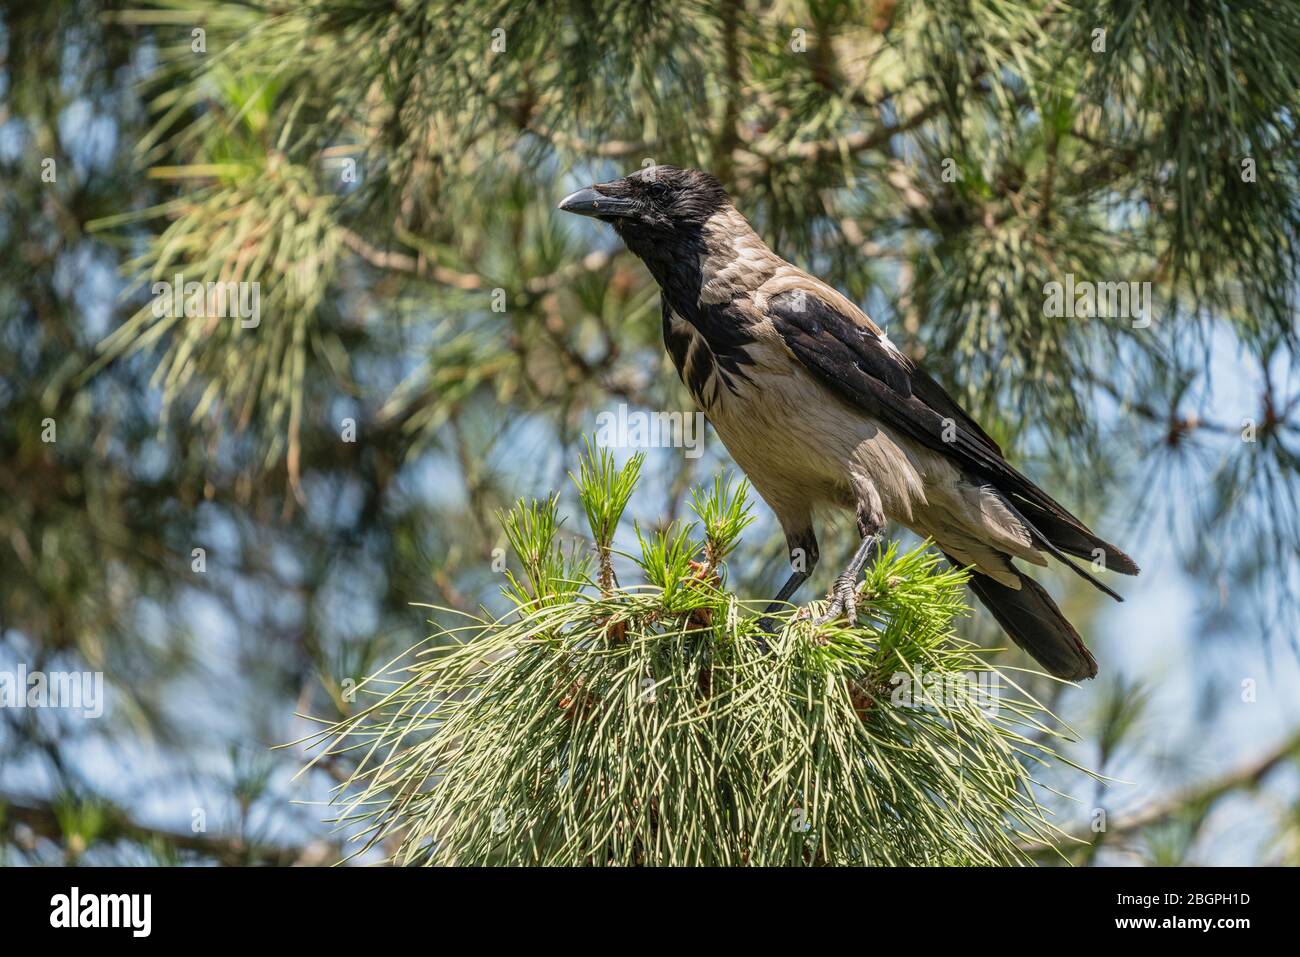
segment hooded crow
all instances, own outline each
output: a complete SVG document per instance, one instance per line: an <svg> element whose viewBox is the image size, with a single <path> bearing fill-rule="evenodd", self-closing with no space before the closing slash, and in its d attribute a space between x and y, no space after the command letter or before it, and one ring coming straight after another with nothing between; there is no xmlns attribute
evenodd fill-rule
<svg viewBox="0 0 1300 957"><path fill-rule="evenodd" d="M792 573L768 609L763 628L773 630L770 615L788 601L817 565L818 547L813 525L814 508L837 507L853 511L861 540L849 565L835 581L822 623L844 616L855 622L857 580L890 519L935 542L953 564L969 568L971 588L1011 638L1053 675L1072 681L1096 676L1094 657L1046 591L1014 566L1014 558L1042 566L1051 554L1118 601L1120 597L1069 556L1126 574L1138 574L1135 562L1096 534L1006 461L998 445L943 388L898 350L868 316L841 293L786 261L766 246L713 175L661 165L572 193L558 209L608 222L651 273L661 289L664 342L683 382L732 456L779 520L790 550Z"/></svg>

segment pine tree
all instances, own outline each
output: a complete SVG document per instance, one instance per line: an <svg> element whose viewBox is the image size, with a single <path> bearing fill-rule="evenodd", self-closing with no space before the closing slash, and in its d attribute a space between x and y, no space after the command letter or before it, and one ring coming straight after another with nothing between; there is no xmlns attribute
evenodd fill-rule
<svg viewBox="0 0 1300 957"><path fill-rule="evenodd" d="M1180 783L1161 777L1163 798L1096 831L1087 816L1114 798L1069 763L1110 773L1146 746L1151 691L1128 676L1090 687L1089 733L1050 766L994 760L1015 732L982 714L872 710L863 719L845 686L902 671L1019 675L1025 719L1055 727L1034 701L1060 711L1057 685L1018 671L1014 650L985 655L993 630L961 616L960 581L907 541L871 570L869 620L818 639L800 625L760 661L748 611L784 571L779 540L764 508L733 550L737 496L714 484L728 462L707 437L703 457L655 450L634 493L597 454L573 491L563 481L601 410L690 410L661 344L657 290L612 238L554 215L563 193L659 161L714 171L773 248L847 292L978 417L1018 465L1122 544L1164 541L1204 594L1205 648L1292 653L1300 609L1296 348L1300 8L1289 2L919 0L517 3L509 2L70 0L0 10L0 662L103 671L117 706L102 723L0 712L2 765L41 772L0 780L0 854L5 860L286 862L337 858L345 849L283 834L319 834L318 808L292 805L341 781L347 827L381 827L384 856L433 861L448 813L473 810L454 834L458 859L688 861L710 853L788 861L1057 859L1102 860L1114 844L1161 862L1198 861L1213 810L1293 763L1294 734L1205 781L1193 756L1214 715L1181 718ZM505 832L491 832L504 781L530 767L518 751L441 791L431 786L453 762L428 723L415 729L427 749L361 765L358 739L393 744L372 721L408 704L530 744L516 718L530 693L547 721L557 716L548 674L580 667L602 691L596 711L674 733L664 759L691 745L679 716L712 653L746 703L710 695L705 713L739 741L796 763L731 778L741 797L638 815L582 806L584 827L536 843L510 805ZM1002 779L961 783L982 807L959 820L941 803L912 802L907 835L883 829L860 776L835 811L788 775L851 772L798 751L794 728L821 721L826 744L878 746L886 733L934 733L949 719L987 759ZM257 324L155 315L153 287L184 280L259 284ZM172 783L156 820L134 813L138 785L108 788L82 756L150 740ZM295 737L294 709L318 715L333 732L295 795L281 784L304 755L264 748ZM1260 858L1295 860L1298 815L1286 793L1276 806L1260 801ZM910 751L915 776L868 764L874 786L945 788L933 736ZM449 681L522 678L515 696L450 711ZM1207 651L1194 694L1216 702L1254 680ZM549 548L579 538L549 523L584 514L596 548L590 565ZM411 602L436 604L433 654L384 666L424 634ZM489 647L537 650L468 676L467 635ZM645 666L662 708L630 708L640 683L615 679ZM1129 301L1108 297L1064 302L1079 283L1125 284ZM1064 580L1052 583L1082 623L1093 607ZM509 546L516 578L503 599L495 555ZM597 759L600 740L577 720L564 726ZM797 681L822 691L800 712L788 693ZM216 700L195 700L196 675L213 675ZM207 780L202 808L175 781ZM1057 821L1084 844L1056 841L1045 820ZM787 828L797 807L813 825L802 837ZM827 568L848 538L824 535ZM842 836L872 823L870 848ZM1097 617L1088 640L1109 640Z"/></svg>

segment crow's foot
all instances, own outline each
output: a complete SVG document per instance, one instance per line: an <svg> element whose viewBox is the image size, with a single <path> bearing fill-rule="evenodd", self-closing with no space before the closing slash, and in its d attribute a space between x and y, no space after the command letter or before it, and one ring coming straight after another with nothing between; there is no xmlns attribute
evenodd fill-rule
<svg viewBox="0 0 1300 957"><path fill-rule="evenodd" d="M845 574L837 577L828 596L830 603L822 614L811 619L815 625L823 625L838 620L842 615L851 625L857 622L857 588L856 575Z"/></svg>

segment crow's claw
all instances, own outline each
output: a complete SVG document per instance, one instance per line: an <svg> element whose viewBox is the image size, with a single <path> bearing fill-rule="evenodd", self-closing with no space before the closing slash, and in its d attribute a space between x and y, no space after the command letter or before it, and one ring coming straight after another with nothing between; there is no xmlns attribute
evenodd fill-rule
<svg viewBox="0 0 1300 957"><path fill-rule="evenodd" d="M823 614L812 619L815 625L823 625L838 620L842 615L850 625L857 623L857 610L856 606L857 588L855 577L843 575L836 578L833 588L828 596L830 603Z"/></svg>

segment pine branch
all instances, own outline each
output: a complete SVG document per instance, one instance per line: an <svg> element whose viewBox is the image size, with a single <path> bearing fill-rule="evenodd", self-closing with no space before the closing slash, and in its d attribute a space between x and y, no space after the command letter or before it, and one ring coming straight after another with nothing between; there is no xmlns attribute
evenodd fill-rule
<svg viewBox="0 0 1300 957"><path fill-rule="evenodd" d="M458 289L472 291L483 288L485 284L481 276L460 272L432 262L422 255L415 256L390 250L383 250L371 244L352 230L340 227L339 233L347 247L371 265L379 269L406 272L432 279L437 282Z"/></svg>
<svg viewBox="0 0 1300 957"><path fill-rule="evenodd" d="M1086 828L1071 832L1059 842L1051 844L1026 844L1025 851L1036 856L1054 856L1062 851L1068 855L1085 850L1093 851L1122 837L1130 835L1196 809L1203 814L1221 799L1243 789L1257 788L1269 774L1287 762L1300 757L1300 731L1261 756L1221 776L1197 784L1129 813L1108 816L1105 830L1096 832Z"/></svg>
<svg viewBox="0 0 1300 957"><path fill-rule="evenodd" d="M586 553L561 548L556 498L519 505L501 518L524 574L506 573L513 611L499 618L464 617L359 686L370 703L306 740L317 761L337 756L359 758L351 776L336 789L337 824L353 833L359 852L396 842L397 864L653 865L1011 863L1025 860L1019 845L1027 837L1050 844L1055 830L1037 803L1022 755L1050 762L1052 749L1025 736L1031 730L1053 738L1051 715L995 672L976 648L954 636L952 619L966 611L961 595L963 572L940 570L938 556L924 547L902 556L892 549L867 572L856 622L817 628L803 616L793 616L767 653L755 639L757 610L726 589L726 559L749 520L743 492L719 480L692 499L704 536L691 523L637 536L639 554L631 555L646 583L616 585L611 572L612 536L637 477L639 458L620 470L606 452L591 451L574 477L596 547L595 574ZM987 695L992 681L1003 681L995 700Z"/></svg>
<svg viewBox="0 0 1300 957"><path fill-rule="evenodd" d="M75 858L100 845L122 843L160 849L177 849L226 866L262 865L267 866L319 865L327 862L334 853L328 844L318 843L306 846L279 846L243 841L238 838L216 834L180 832L138 823L123 809L101 801L94 802L92 814L84 815L94 822L89 832L84 834L74 825L70 828L70 816L63 805L22 799L0 798L0 823L10 842L21 843L25 840L16 829L25 828L35 837L54 842Z"/></svg>

